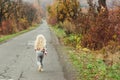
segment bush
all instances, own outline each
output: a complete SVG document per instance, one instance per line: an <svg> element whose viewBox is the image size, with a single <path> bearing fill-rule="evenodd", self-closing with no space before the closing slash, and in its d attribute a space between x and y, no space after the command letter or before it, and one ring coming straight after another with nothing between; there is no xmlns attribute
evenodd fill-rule
<svg viewBox="0 0 120 80"><path fill-rule="evenodd" d="M85 47L87 47L91 49L100 49L104 46L108 45L108 43L110 40L114 40L113 37L115 34L114 27L109 27L111 26L107 23L110 23L108 19L107 18L99 17L98 17L96 21L95 20L94 25L89 25L91 26L87 33L83 35L85 36L83 37L82 41L82 45Z"/></svg>
<svg viewBox="0 0 120 80"><path fill-rule="evenodd" d="M73 47L78 50L81 48L80 43L81 45L81 41L82 35L72 34L70 34L70 35L65 38L64 37L64 42L65 44Z"/></svg>
<svg viewBox="0 0 120 80"><path fill-rule="evenodd" d="M104 15L100 14L96 17L95 21L91 20L89 24L90 28L88 29L86 34L83 34L82 45L83 47L87 47L91 49L96 49L94 50L99 49L100 49L104 47L105 46L109 45L109 42L112 41L119 42L119 38L120 34L119 33L120 29L119 31L120 28L118 28L120 24L119 23L120 20L119 15L120 17L119 12L120 14L119 10L118 8L118 10L111 13L112 12L110 12L108 17L107 17Z"/></svg>
<svg viewBox="0 0 120 80"><path fill-rule="evenodd" d="M61 25L65 31L67 35L72 34L70 33L75 33L75 25L73 23L66 19Z"/></svg>

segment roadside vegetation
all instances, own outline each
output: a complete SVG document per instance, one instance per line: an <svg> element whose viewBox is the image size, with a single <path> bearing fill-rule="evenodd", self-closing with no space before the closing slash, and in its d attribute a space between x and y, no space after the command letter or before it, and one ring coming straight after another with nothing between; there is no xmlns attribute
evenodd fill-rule
<svg viewBox="0 0 120 80"><path fill-rule="evenodd" d="M42 14L42 8L41 10L40 6L34 6L33 4L24 2L25 1L19 0L0 0L0 41L1 41L9 37L8 35L12 35L11 34L13 35L24 30L26 30L30 28L30 27L36 25L34 24L39 24L41 22Z"/></svg>
<svg viewBox="0 0 120 80"><path fill-rule="evenodd" d="M20 31L16 33L11 34L2 36L1 38L0 36L0 43L3 42L7 41L8 40L21 34L25 33L34 29L37 28L38 24L34 24L36 25L31 25L33 26L28 28L28 29Z"/></svg>
<svg viewBox="0 0 120 80"><path fill-rule="evenodd" d="M61 43L62 44L66 46L69 54L70 59L74 65L77 69L79 73L78 80L120 80L120 33L120 8L118 5L113 8L112 10L108 8L106 4L106 0L98 0L98 6L95 5L92 0L87 0L88 2L89 8L86 9L86 11L83 11L83 9L80 5L80 2L77 0L64 0L66 1L60 0L56 0L53 4L48 7L48 15L47 20L53 30L57 35ZM119 2L118 0L117 4Z"/></svg>
<svg viewBox="0 0 120 80"><path fill-rule="evenodd" d="M79 50L75 48L77 47L72 46L72 44L75 44L75 42L77 43L77 41L78 40L74 41L77 37L73 35L72 35L68 37L65 33L65 31L60 28L57 27L59 26L53 26L55 27L51 27L51 28L56 34L59 39L61 44L64 45L65 45L67 54L68 54L69 58L72 63L74 67L78 72L79 73L77 79L78 80L119 80L120 78L120 66L119 57L119 53L111 55L110 53L110 56L112 57L108 57L107 52L112 51L114 50L110 50L106 52L105 53L105 49L102 49L98 51L94 51L87 48L82 48L82 47L80 48L79 46ZM119 51L120 49L118 50L113 51ZM70 44L68 44L69 42L70 40ZM79 43L79 38L78 41ZM68 41L67 43L65 42ZM115 61L113 62L110 61Z"/></svg>

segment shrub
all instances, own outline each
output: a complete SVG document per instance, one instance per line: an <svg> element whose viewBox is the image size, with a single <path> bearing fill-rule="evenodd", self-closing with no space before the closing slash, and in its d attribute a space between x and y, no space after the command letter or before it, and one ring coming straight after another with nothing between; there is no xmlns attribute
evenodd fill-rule
<svg viewBox="0 0 120 80"><path fill-rule="evenodd" d="M72 34L70 33L75 33L75 25L73 23L66 19L61 25L65 31L67 35Z"/></svg>
<svg viewBox="0 0 120 80"><path fill-rule="evenodd" d="M113 35L115 34L114 29L113 27L110 27L108 23L109 23L109 20L106 18L102 17L98 17L94 23L94 25L89 25L91 26L87 33L86 34L85 33L82 41L82 45L85 47L87 47L91 49L101 49L102 47L107 45L110 40L113 40Z"/></svg>
<svg viewBox="0 0 120 80"><path fill-rule="evenodd" d="M65 38L64 39L64 43L68 45L73 47L78 50L81 48L80 43L81 45L81 41L82 35L72 34L71 34Z"/></svg>

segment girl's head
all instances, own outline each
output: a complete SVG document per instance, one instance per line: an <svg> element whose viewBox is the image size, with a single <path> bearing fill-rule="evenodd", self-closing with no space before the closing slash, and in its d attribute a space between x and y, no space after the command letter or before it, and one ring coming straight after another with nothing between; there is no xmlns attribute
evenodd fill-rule
<svg viewBox="0 0 120 80"><path fill-rule="evenodd" d="M45 37L41 34L36 37L36 43L35 41L36 45L35 43L36 48L42 50L46 45L46 41Z"/></svg>

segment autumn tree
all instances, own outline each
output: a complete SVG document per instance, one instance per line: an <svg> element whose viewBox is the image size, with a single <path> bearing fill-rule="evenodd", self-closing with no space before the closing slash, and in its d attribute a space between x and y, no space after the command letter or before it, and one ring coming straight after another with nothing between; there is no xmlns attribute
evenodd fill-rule
<svg viewBox="0 0 120 80"><path fill-rule="evenodd" d="M58 2L56 1L54 1L53 4L48 6L47 11L47 22L52 25L56 25L54 24L58 23L57 16L57 8Z"/></svg>
<svg viewBox="0 0 120 80"><path fill-rule="evenodd" d="M12 2L10 0L2 0L0 1L0 33L9 33L9 31L11 31L11 29L9 25L8 28L5 28L5 22L7 20L10 18L10 15L11 15L11 11L13 9ZM2 27L2 21L4 26ZM5 31L7 29L7 31ZM10 23L7 21L7 22ZM8 31L8 30L10 30Z"/></svg>
<svg viewBox="0 0 120 80"><path fill-rule="evenodd" d="M48 8L48 14L50 15L55 14L55 15L57 19L57 21L64 22L65 19L76 19L77 16L79 12L79 6L80 8L79 1L77 0L55 0L55 1L52 6L51 4Z"/></svg>
<svg viewBox="0 0 120 80"><path fill-rule="evenodd" d="M64 22L65 19L76 19L77 16L79 12L80 7L79 9L80 5L78 1L79 0L58 0L57 11L57 17L58 21Z"/></svg>
<svg viewBox="0 0 120 80"><path fill-rule="evenodd" d="M41 10L39 7L39 9L35 7L31 4L26 3L21 0L11 0L13 1L9 0L0 0L0 35L3 34L7 34L16 32L26 29L31 25L34 23L39 23L41 20Z"/></svg>
<svg viewBox="0 0 120 80"><path fill-rule="evenodd" d="M78 16L81 9L80 10L80 5L78 0L55 0L53 4L49 6L47 12L48 10L48 23L53 24L60 23L60 26L64 29L67 34L69 34L73 32L74 32L75 28L75 26L73 22L73 20L77 19Z"/></svg>
<svg viewBox="0 0 120 80"><path fill-rule="evenodd" d="M2 20L7 19L9 17L8 12L13 8L9 7L11 6L10 0L0 0L0 26L2 21Z"/></svg>

